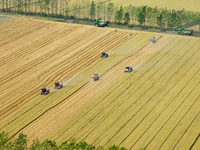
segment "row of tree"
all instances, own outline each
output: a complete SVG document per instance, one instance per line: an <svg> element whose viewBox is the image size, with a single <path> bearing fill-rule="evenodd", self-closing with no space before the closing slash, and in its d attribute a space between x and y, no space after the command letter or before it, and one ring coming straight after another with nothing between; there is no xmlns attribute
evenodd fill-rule
<svg viewBox="0 0 200 150"><path fill-rule="evenodd" d="M93 20L96 18L100 18L107 21L115 23L122 23L126 25L130 24L133 25L151 26L156 27L154 26L165 27L181 27L193 23L200 23L200 12L186 11L185 9L179 10L172 10L165 8L161 8L153 7L155 8L144 6L138 7L130 5L125 7L121 6L120 7L111 2L103 1L99 1L81 0L77 0L72 3L68 0L1 0L2 5L2 9L7 10L7 8L13 7L14 11L17 12L41 14L50 16L54 15L55 16L61 16L66 18L69 17L76 19L86 19ZM6 4L6 8L4 8L5 4Z"/></svg>
<svg viewBox="0 0 200 150"><path fill-rule="evenodd" d="M10 140L9 141L8 134L4 132L1 132L0 135L0 149L3 150L65 150L87 150L103 150L105 149L101 146L96 147L85 142L84 141L78 142L74 139L71 140L67 142L68 141L63 142L62 144L58 146L56 142L47 139L41 143L38 139L33 141L31 145L28 148L27 144L28 140L27 139L27 135L25 135L21 133L17 138ZM121 147L114 145L110 147L109 146L108 150L127 150L127 149L123 147L119 148Z"/></svg>

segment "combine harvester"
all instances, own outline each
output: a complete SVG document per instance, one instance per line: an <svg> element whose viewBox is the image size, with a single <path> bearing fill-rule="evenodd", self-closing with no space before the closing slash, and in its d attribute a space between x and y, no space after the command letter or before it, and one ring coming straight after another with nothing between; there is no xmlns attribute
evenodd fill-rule
<svg viewBox="0 0 200 150"><path fill-rule="evenodd" d="M104 52L102 52L102 54L101 58L105 58L108 57L108 54Z"/></svg>
<svg viewBox="0 0 200 150"><path fill-rule="evenodd" d="M41 95L45 95L49 94L50 90L51 89L46 89L45 87L40 90L42 90Z"/></svg>
<svg viewBox="0 0 200 150"><path fill-rule="evenodd" d="M90 77L94 80L92 81L95 81L99 80L99 77L97 73L95 74L94 75L94 76Z"/></svg>
<svg viewBox="0 0 200 150"><path fill-rule="evenodd" d="M156 42L155 37L152 37L148 40L152 43L155 43Z"/></svg>
<svg viewBox="0 0 200 150"><path fill-rule="evenodd" d="M129 66L126 66L125 71L126 72L132 72L133 68Z"/></svg>
<svg viewBox="0 0 200 150"><path fill-rule="evenodd" d="M63 87L63 83L61 82L55 82L55 86L54 89L61 89Z"/></svg>
<svg viewBox="0 0 200 150"><path fill-rule="evenodd" d="M99 19L96 19L95 24L96 27L104 27L108 25L109 21L100 21L100 17Z"/></svg>
<svg viewBox="0 0 200 150"><path fill-rule="evenodd" d="M193 34L193 30L184 30L184 28L180 28L177 30L177 34L184 35L192 35Z"/></svg>

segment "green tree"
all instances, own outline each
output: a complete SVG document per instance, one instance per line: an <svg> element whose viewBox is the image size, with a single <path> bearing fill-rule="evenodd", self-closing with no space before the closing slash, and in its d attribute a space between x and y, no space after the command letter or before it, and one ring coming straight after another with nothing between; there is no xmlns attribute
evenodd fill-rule
<svg viewBox="0 0 200 150"><path fill-rule="evenodd" d="M35 140L33 140L33 142L31 146L30 145L30 150L38 150L42 149L42 146L38 138Z"/></svg>
<svg viewBox="0 0 200 150"><path fill-rule="evenodd" d="M143 25L145 23L146 17L146 7L148 6L141 6L140 9L140 11L138 15L138 22L141 24L139 25Z"/></svg>
<svg viewBox="0 0 200 150"><path fill-rule="evenodd" d="M95 17L95 5L93 0L90 8L90 15L91 19L94 19Z"/></svg>
<svg viewBox="0 0 200 150"><path fill-rule="evenodd" d="M163 25L163 15L161 13L157 18L157 25L160 27L160 31Z"/></svg>
<svg viewBox="0 0 200 150"><path fill-rule="evenodd" d="M146 16L147 20L146 18L147 25L149 25L149 27L152 23L152 16L153 12L152 14L153 8L149 7L147 7L146 12Z"/></svg>
<svg viewBox="0 0 200 150"><path fill-rule="evenodd" d="M154 20L152 20L155 28L156 25L157 19L158 14L159 16L159 11L157 7L157 5L154 9L153 7L152 14L152 18Z"/></svg>
<svg viewBox="0 0 200 150"><path fill-rule="evenodd" d="M168 21L167 24L168 27L175 27L177 24L177 12L174 10L173 9L169 15Z"/></svg>
<svg viewBox="0 0 200 150"><path fill-rule="evenodd" d="M96 8L97 12L97 18L100 18L102 13L103 7L102 3L99 3Z"/></svg>
<svg viewBox="0 0 200 150"><path fill-rule="evenodd" d="M128 25L129 21L130 21L129 14L127 11L124 16L124 20L125 20L124 24L127 25Z"/></svg>
<svg viewBox="0 0 200 150"><path fill-rule="evenodd" d="M111 21L111 18L114 12L114 4L111 2L109 2L107 8L107 15L108 21Z"/></svg>
<svg viewBox="0 0 200 150"><path fill-rule="evenodd" d="M118 22L119 24L123 18L123 9L122 4L120 8L117 12L116 15L116 19Z"/></svg>
<svg viewBox="0 0 200 150"><path fill-rule="evenodd" d="M58 149L57 145L55 141L53 141L46 139L41 145L43 150L57 150Z"/></svg>
<svg viewBox="0 0 200 150"><path fill-rule="evenodd" d="M17 139L14 140L13 145L14 150L26 150L27 148L27 144L28 140L27 139L27 135L25 135L22 133L20 133Z"/></svg>

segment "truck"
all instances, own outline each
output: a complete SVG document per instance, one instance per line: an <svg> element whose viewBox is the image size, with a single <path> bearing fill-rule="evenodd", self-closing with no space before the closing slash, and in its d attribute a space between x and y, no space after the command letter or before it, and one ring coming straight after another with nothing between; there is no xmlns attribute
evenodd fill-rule
<svg viewBox="0 0 200 150"><path fill-rule="evenodd" d="M95 24L95 26L100 27L104 27L108 25L109 21L100 21L100 17L99 19L96 19Z"/></svg>
<svg viewBox="0 0 200 150"><path fill-rule="evenodd" d="M193 30L185 30L184 28L180 28L177 30L177 34L184 35L192 35L193 34Z"/></svg>

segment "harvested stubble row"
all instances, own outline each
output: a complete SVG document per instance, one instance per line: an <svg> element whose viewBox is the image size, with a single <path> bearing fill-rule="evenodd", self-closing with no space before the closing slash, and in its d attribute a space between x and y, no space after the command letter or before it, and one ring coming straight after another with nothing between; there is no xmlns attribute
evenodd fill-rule
<svg viewBox="0 0 200 150"><path fill-rule="evenodd" d="M86 66L97 60L93 58L99 58L99 57L101 50L106 50L104 51L108 50L106 49L113 50L122 44L132 38L130 37L128 37L128 33L124 32L114 33L115 35L108 34L107 30L106 32L105 30L106 36L104 33L104 36L99 35L99 33L96 34L95 33L93 38L97 41L95 46L92 45L87 48L85 48L79 52L79 53L71 55L68 59L71 59L70 63L74 61L74 64L65 63L64 65L68 65L71 68L81 60L87 60L86 59L91 61L91 58L93 59L91 63L86 61ZM23 98L25 100L33 98L34 97L30 97L33 93L27 90L22 96L21 94L20 90L18 90L16 91L20 93L17 95L21 95L21 97L19 98ZM29 86L31 85L24 86L24 88L22 91L28 88L32 90L34 89L37 84L35 85L36 84ZM60 69L59 67L60 73L63 73L63 76L67 71L66 66ZM50 68L50 70L47 70L49 74L49 77L47 74L47 78L48 78L51 80L51 78L56 78L49 73L53 68ZM18 103L18 108L19 106L19 105L23 104L24 101L19 101L20 99L19 100L14 103ZM95 53L92 51L96 50L91 48L91 47L95 47L99 51ZM61 67L66 60L64 61L60 61L60 63ZM75 69L79 71L83 68L85 67L81 66L82 68L78 67L80 68L76 69L74 66ZM72 57L73 55L78 57L79 59L74 58ZM35 91L38 91L37 96L39 92L39 91L35 89L34 94L35 93L36 93ZM51 81L48 81L49 83L47 84L52 84ZM8 103L9 105L9 102L4 99L4 101ZM99 39L94 37L98 35ZM86 35L90 37L91 37L91 34ZM88 56L93 56L89 59L88 58ZM11 100L10 101L17 99L16 98L16 97ZM61 69L65 68L66 70L64 71ZM2 113L2 115L5 115L7 113ZM9 100L9 97L6 97L7 100ZM5 108L6 111L5 112L9 111L7 110L6 110L8 107ZM99 47L103 47L102 49L99 49ZM100 30L99 28L99 32L103 32ZM41 84L37 87L39 87L43 84ZM110 46L110 43L108 42L111 42L112 43ZM30 93L30 95L26 95L29 93ZM12 105L9 106L13 107ZM87 41L89 39L88 37ZM95 41L92 42L95 43ZM115 42L112 42L113 40ZM26 82L23 83L26 84ZM19 112L18 116L20 114ZM112 48L110 47L111 46L112 46ZM53 66L56 67L58 66ZM88 80L88 75L87 78ZM3 126L6 124L2 125ZM74 74L76 74L75 72ZM35 102L37 102L36 100ZM46 103L45 105L47 105ZM79 41L80 43L80 40ZM104 47L103 46L104 44ZM87 52L84 52L85 51ZM92 54L93 53L95 54ZM73 90L72 91L73 93ZM43 99L42 100L43 102ZM52 105L53 107L53 104Z"/></svg>
<svg viewBox="0 0 200 150"><path fill-rule="evenodd" d="M79 59L74 58L70 59L64 63L60 64L63 66L56 70L53 69L47 72L52 76L49 77L46 73L45 79L40 78L43 82L44 83L53 84L50 82L52 82L51 78L54 78L54 80L57 80L57 77L59 80L59 76L56 74L58 71L58 74L63 74L63 77L65 77L65 75L68 75L68 78L71 73L72 75L71 70L72 70L74 74L82 69L85 63L86 67L89 63L90 65L92 60L93 63L99 56L98 54L101 52L94 53L93 55L89 53L91 51L87 51L87 49L76 55ZM40 88L41 84L42 83L39 83L35 85L34 84L30 86L28 83L27 86L24 87L24 89L27 89L27 87L33 90L35 89L35 91ZM119 38L115 41L119 43L117 44L114 42L112 43L114 48L120 45L124 40L124 42L128 39L126 38L123 39L118 37ZM28 98L29 94L25 92L25 93L17 98L17 99L24 98L25 94ZM107 43L111 42L108 40L115 40L113 39L114 37L112 36L107 39ZM104 48L100 50L103 50L105 49L109 46L105 46L107 45L104 41ZM81 63L78 68L74 67L77 63ZM85 61L87 56L90 56L90 60L89 58L87 61ZM10 101L14 101L11 99L13 98L6 97L6 99L9 98ZM120 34L121 37L125 36L127 35ZM17 103L19 103L19 101L17 102L16 100L15 105L17 105ZM5 105L6 109L5 111L7 112L7 105L6 107ZM31 95L34 93L30 93ZM93 50L92 48L91 52ZM85 51L87 52L85 53L84 51ZM117 41L119 40L120 42ZM4 114L6 113L1 113ZM100 41L99 43L101 43ZM100 44L99 46L101 46ZM52 53L51 55L53 55ZM36 82L35 80L34 82ZM40 80L39 82L41 82ZM20 90L22 90L21 88ZM12 104L11 106L13 106ZM39 94L39 91L38 92ZM5 99L4 100L5 102Z"/></svg>

